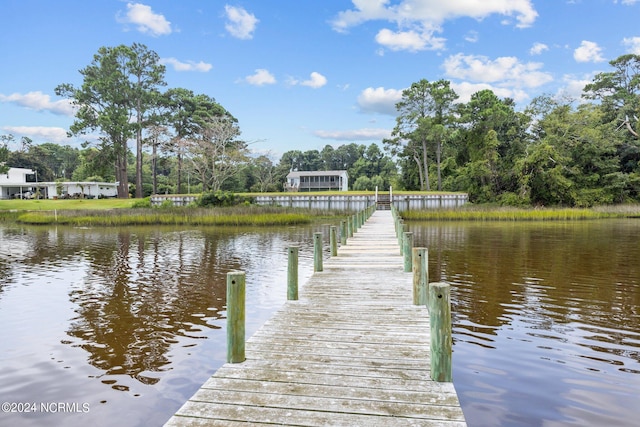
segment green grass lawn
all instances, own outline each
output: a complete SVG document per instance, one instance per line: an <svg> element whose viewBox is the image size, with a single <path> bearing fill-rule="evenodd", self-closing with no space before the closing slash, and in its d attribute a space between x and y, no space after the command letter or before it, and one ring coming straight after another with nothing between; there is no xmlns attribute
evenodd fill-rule
<svg viewBox="0 0 640 427"><path fill-rule="evenodd" d="M130 208L132 204L136 199L80 199L58 200L47 199L35 200L19 200L21 199L0 200L0 211L9 211L13 210L24 211L33 211L74 210L102 210L120 208Z"/></svg>

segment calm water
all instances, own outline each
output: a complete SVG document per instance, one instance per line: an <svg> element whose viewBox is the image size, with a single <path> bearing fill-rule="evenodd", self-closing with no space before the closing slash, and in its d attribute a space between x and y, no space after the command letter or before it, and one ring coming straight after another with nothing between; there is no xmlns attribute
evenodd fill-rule
<svg viewBox="0 0 640 427"><path fill-rule="evenodd" d="M638 426L640 416L640 220L616 220L612 221L541 224L448 224L432 227L414 225L410 228L416 235L416 245L429 247L429 280L451 282L454 323L454 380L469 426Z"/></svg>
<svg viewBox="0 0 640 427"><path fill-rule="evenodd" d="M0 414L0 425L131 426L162 425L224 361L226 356L225 307L225 273L239 268L247 272L247 334L252 334L286 299L286 246L300 245L300 283L304 283L312 271L312 227L251 230L126 228L110 229L30 228L0 225L0 401L68 404L63 413ZM454 381L470 426L635 426L640 418L640 303L640 221L615 221L562 224L447 224L438 226L410 225L418 245L429 246L430 279L451 282L454 319Z"/></svg>
<svg viewBox="0 0 640 427"><path fill-rule="evenodd" d="M40 403L53 404L60 402L72 404L62 412L20 414L0 412L0 425L23 426L63 425L68 426L145 426L162 425L226 359L225 303L226 273L239 268L247 273L247 333L249 337L286 299L287 246L300 246L300 279L303 284L312 273L312 227L267 230L167 229L136 228L115 230L93 229L5 227L0 226L0 402L35 402L40 413Z"/></svg>

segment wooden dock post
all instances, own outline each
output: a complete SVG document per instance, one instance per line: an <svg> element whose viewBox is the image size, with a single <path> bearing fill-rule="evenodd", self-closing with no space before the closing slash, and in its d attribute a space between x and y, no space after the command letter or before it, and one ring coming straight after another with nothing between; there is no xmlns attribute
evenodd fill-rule
<svg viewBox="0 0 640 427"><path fill-rule="evenodd" d="M412 260L413 282L413 301L414 305L419 305L428 306L428 294L427 290L428 284L428 249L421 247L414 247L412 250Z"/></svg>
<svg viewBox="0 0 640 427"><path fill-rule="evenodd" d="M314 272L319 272L323 271L322 237L322 232L315 232L313 236L314 240Z"/></svg>
<svg viewBox="0 0 640 427"><path fill-rule="evenodd" d="M245 273L240 271L227 272L227 363L241 363L245 361Z"/></svg>
<svg viewBox="0 0 640 427"><path fill-rule="evenodd" d="M348 217L346 221L347 223L347 234L348 238L352 238L353 236L353 224L351 218L352 217Z"/></svg>
<svg viewBox="0 0 640 427"><path fill-rule="evenodd" d="M341 245L346 245L347 239L347 234L346 221L344 220L341 221L340 230L340 241Z"/></svg>
<svg viewBox="0 0 640 427"><path fill-rule="evenodd" d="M400 255L404 254L403 253L403 242L404 224L401 220L398 224L397 233L397 237L399 248Z"/></svg>
<svg viewBox="0 0 640 427"><path fill-rule="evenodd" d="M335 226L331 226L330 229L330 250L331 256L337 256L337 227Z"/></svg>
<svg viewBox="0 0 640 427"><path fill-rule="evenodd" d="M452 331L451 318L450 295L450 284L439 282L429 284L429 301L431 348L431 379L438 382L452 382Z"/></svg>
<svg viewBox="0 0 640 427"><path fill-rule="evenodd" d="M288 247L288 259L287 300L298 300L298 255L299 247Z"/></svg>
<svg viewBox="0 0 640 427"><path fill-rule="evenodd" d="M403 232L403 254L404 268L404 272L412 272L412 258L413 236L413 232Z"/></svg>

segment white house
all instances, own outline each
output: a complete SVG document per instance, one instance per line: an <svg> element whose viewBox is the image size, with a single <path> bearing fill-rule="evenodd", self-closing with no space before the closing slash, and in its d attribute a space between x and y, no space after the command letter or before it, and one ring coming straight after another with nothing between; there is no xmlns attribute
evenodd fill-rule
<svg viewBox="0 0 640 427"><path fill-rule="evenodd" d="M346 170L335 170L333 171L299 171L291 172L287 175L285 187L286 191L322 191L329 190L348 191L348 174Z"/></svg>
<svg viewBox="0 0 640 427"><path fill-rule="evenodd" d="M116 197L118 183L98 182L37 182L37 175L34 170L22 168L10 168L8 172L4 174L0 174L0 199L21 198L30 198L39 193L40 197L52 199L56 198L77 197L95 198L102 197Z"/></svg>
<svg viewBox="0 0 640 427"><path fill-rule="evenodd" d="M35 176L36 172L34 170L23 168L10 168L6 173L0 174L0 199L7 199L15 197L21 197L20 195L24 194L33 190L33 186L36 180Z"/></svg>
<svg viewBox="0 0 640 427"><path fill-rule="evenodd" d="M117 191L118 183L96 182L43 182L37 184L41 189L44 188L44 192L43 197L51 199L56 198L102 198L117 197Z"/></svg>

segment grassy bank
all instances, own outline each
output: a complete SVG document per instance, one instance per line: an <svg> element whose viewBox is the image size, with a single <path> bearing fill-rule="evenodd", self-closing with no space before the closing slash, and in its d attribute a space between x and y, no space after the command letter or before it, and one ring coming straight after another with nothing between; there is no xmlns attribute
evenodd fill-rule
<svg viewBox="0 0 640 427"><path fill-rule="evenodd" d="M590 209L566 208L533 208L525 209L469 205L460 208L452 209L440 209L402 212L402 217L407 220L418 221L543 221L563 221L610 218L640 217L640 206L636 205L612 206L601 207Z"/></svg>
<svg viewBox="0 0 640 427"><path fill-rule="evenodd" d="M130 208L136 199L79 199L57 200L48 199L32 200L24 200L16 199L0 200L0 211L52 211L56 210L60 211L65 210L106 210L113 209Z"/></svg>
<svg viewBox="0 0 640 427"><path fill-rule="evenodd" d="M14 218L17 222L27 224L56 224L76 226L113 226L136 225L168 225L223 226L264 226L289 225L310 223L314 217L313 212L304 212L300 210L251 206L245 207L217 208L213 209L202 208L138 209L92 210L66 210L54 212L49 211L25 212L19 214Z"/></svg>

